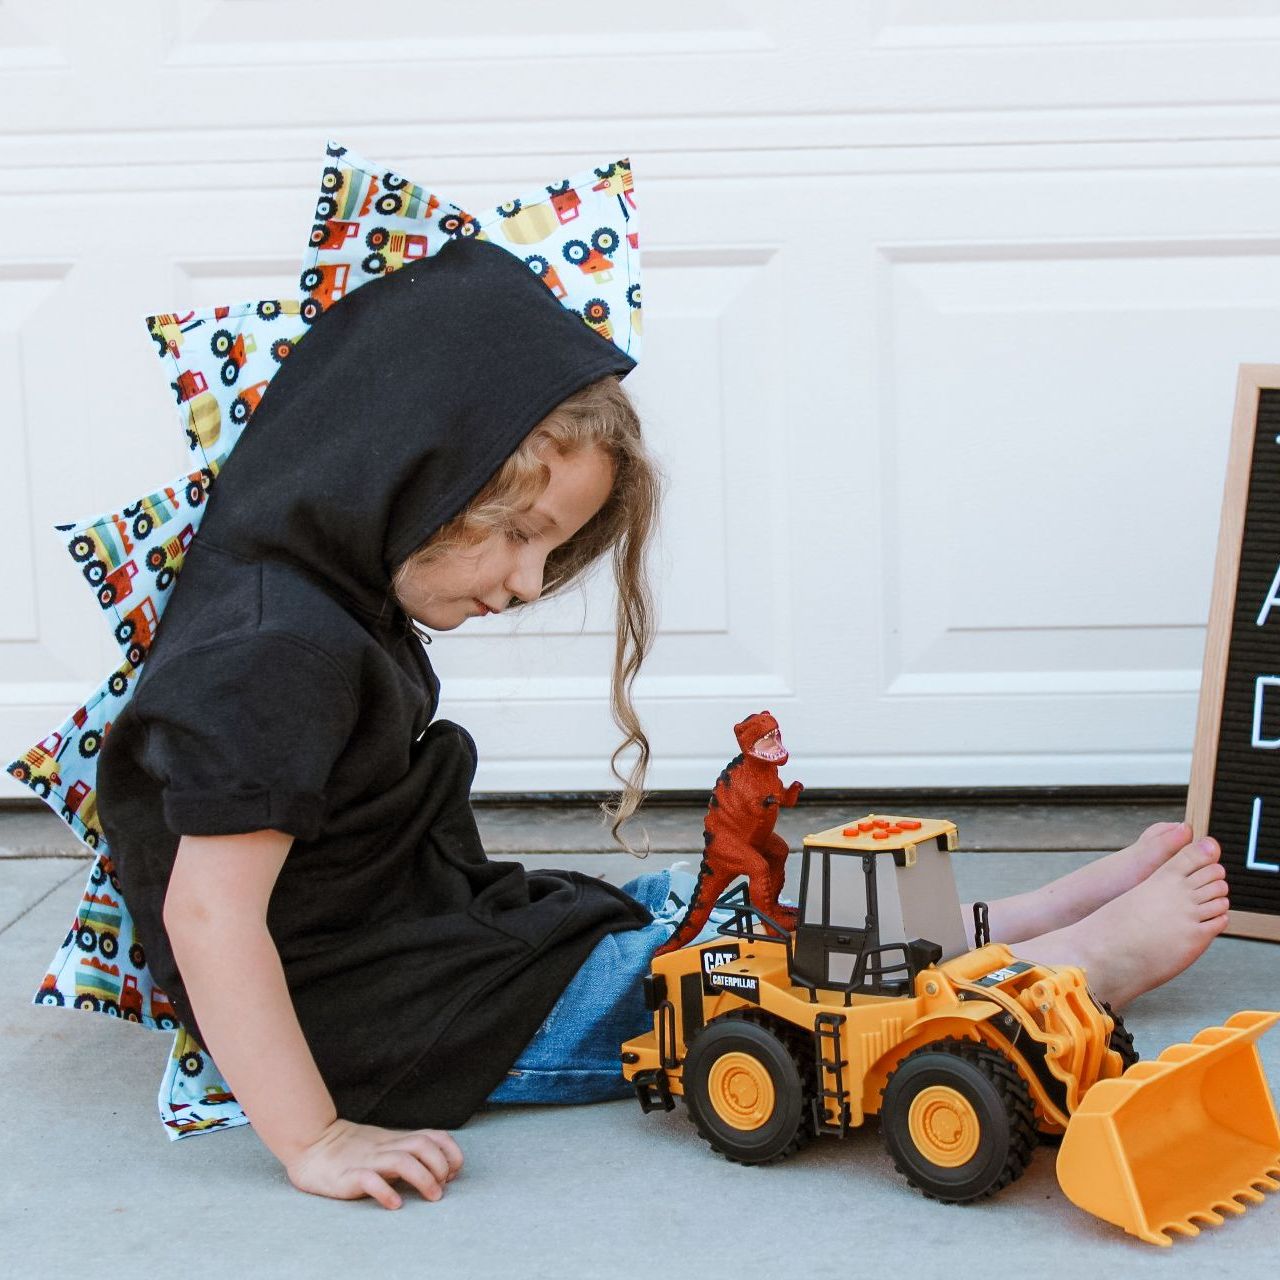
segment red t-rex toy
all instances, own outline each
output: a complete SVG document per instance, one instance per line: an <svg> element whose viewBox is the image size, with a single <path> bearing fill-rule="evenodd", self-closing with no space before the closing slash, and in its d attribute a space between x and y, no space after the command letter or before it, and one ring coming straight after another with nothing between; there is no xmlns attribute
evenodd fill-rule
<svg viewBox="0 0 1280 1280"><path fill-rule="evenodd" d="M659 956L689 943L702 929L718 897L736 877L747 875L751 903L787 930L795 927L795 911L781 906L777 900L783 883L788 845L774 830L779 807L794 807L804 787L798 780L783 788L778 768L789 760L776 719L767 710L751 716L733 727L742 752L721 771L711 795L704 823L704 852L686 917L671 938L654 953Z"/></svg>

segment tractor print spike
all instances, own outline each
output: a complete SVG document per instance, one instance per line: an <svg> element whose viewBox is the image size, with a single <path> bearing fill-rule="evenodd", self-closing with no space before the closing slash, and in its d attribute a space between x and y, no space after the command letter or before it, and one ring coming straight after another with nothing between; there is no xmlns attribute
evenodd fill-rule
<svg viewBox="0 0 1280 1280"><path fill-rule="evenodd" d="M41 798L97 856L70 930L33 998L35 1003L94 1010L178 1035L159 1091L160 1114L172 1139L248 1122L210 1058L176 1019L172 1005L153 979L120 888L97 812L95 785L99 750L114 721L131 697L216 478L267 392L272 379L323 312L364 283L430 257L452 238L474 236L492 241L521 258L563 304L603 337L638 359L641 328L638 225L630 163L624 159L536 189L476 215L383 167L373 165L336 142L328 143L296 298L271 299L150 315L145 324L165 372L192 461L190 470L120 508L55 528L113 630L124 659L69 718L7 766L7 771Z"/></svg>

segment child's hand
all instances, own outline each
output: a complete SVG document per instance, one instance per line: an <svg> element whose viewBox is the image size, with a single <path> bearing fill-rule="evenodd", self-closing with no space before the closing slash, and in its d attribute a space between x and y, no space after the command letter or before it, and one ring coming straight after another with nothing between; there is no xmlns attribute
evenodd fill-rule
<svg viewBox="0 0 1280 1280"><path fill-rule="evenodd" d="M381 1128L335 1119L320 1138L286 1166L292 1185L308 1193L349 1200L370 1196L389 1209L399 1208L403 1200L390 1183L402 1179L417 1188L425 1199L436 1202L443 1194L444 1185L460 1172L464 1157L451 1136L443 1131L427 1129L409 1131Z"/></svg>

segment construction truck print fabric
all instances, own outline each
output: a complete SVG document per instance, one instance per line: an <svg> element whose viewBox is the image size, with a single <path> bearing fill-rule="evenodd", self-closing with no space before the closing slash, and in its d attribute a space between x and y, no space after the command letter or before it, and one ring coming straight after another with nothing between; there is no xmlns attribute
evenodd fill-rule
<svg viewBox="0 0 1280 1280"><path fill-rule="evenodd" d="M326 153L296 297L155 314L145 319L191 456L185 470L129 503L97 516L55 526L74 567L84 579L120 648L121 661L66 720L6 767L11 775L41 797L96 855L79 907L34 997L35 1003L93 1011L177 1036L159 1092L160 1115L173 1138L247 1122L206 1050L179 1024L169 1000L151 976L96 813L95 778L100 745L133 691L220 469L251 421L277 372L320 316L362 284L436 254L451 238L472 236L490 240L520 258L568 310L631 357L638 358L642 325L637 208L630 164L625 158L543 186L475 214L394 172L373 165L331 141Z"/></svg>

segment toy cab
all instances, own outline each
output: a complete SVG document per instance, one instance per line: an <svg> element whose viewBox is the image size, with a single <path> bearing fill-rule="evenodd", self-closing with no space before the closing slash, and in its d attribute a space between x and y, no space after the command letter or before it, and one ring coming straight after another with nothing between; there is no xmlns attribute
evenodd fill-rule
<svg viewBox="0 0 1280 1280"><path fill-rule="evenodd" d="M874 814L803 838L799 913L791 959L791 981L801 987L894 996L910 994L916 975L926 967L970 949L962 927L961 908L949 860L959 841L956 826L947 820L905 818Z"/></svg>

